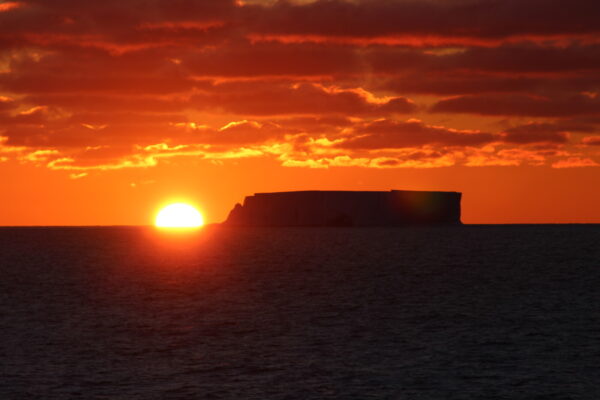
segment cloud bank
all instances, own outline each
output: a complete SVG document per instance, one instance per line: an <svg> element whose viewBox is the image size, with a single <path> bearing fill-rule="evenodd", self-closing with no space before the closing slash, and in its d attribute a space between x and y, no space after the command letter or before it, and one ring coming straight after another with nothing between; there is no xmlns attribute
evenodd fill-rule
<svg viewBox="0 0 600 400"><path fill-rule="evenodd" d="M455 165L476 166L543 165L557 168L596 167L600 162L598 135L600 123L600 2L589 0L577 0L564 4L539 0L362 1L320 0L309 2L273 1L186 0L104 1L100 2L24 0L0 3L0 161L16 160L58 170L69 170L78 178L87 173L125 168L152 168L167 158L192 157L207 161L266 156L288 167L436 168Z"/></svg>

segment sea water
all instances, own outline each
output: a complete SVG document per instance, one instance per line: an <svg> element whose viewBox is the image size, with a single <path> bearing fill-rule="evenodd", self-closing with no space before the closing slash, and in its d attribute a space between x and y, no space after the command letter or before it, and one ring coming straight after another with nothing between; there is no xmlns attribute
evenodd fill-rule
<svg viewBox="0 0 600 400"><path fill-rule="evenodd" d="M161 232L148 227L80 228L0 228L0 399L564 399L599 399L600 391L600 225L518 225L403 228L234 228L208 227L194 233Z"/></svg>

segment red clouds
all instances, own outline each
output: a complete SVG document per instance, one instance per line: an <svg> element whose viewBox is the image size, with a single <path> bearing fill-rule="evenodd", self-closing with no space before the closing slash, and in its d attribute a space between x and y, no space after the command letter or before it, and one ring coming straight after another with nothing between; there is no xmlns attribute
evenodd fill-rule
<svg viewBox="0 0 600 400"><path fill-rule="evenodd" d="M510 95L498 94L494 95L462 96L439 101L431 110L435 112L458 113L467 113L485 115L551 117L560 117L594 115L600 114L600 98L574 94L563 97L556 96L550 97L527 95Z"/></svg>
<svg viewBox="0 0 600 400"><path fill-rule="evenodd" d="M481 146L496 141L494 134L476 131L465 131L450 129L444 127L427 125L417 120L399 121L379 120L364 124L355 129L355 134L339 145L346 148L361 149L412 148L427 145L456 146Z"/></svg>
<svg viewBox="0 0 600 400"><path fill-rule="evenodd" d="M588 0L573 0L568 5L540 0L408 1L371 0L367 1L321 0L301 4L283 1L262 5L247 5L231 0L168 0L82 2L73 0L2 2L0 6L0 137L0 156L14 155L30 161L25 154L45 154L35 161L57 169L76 169L77 165L101 169L157 166L161 158L181 156L218 159L242 157L273 157L283 165L316 167L355 166L379 168L424 167L455 165L519 165L590 166L597 165L596 136L585 136L597 132L600 109L600 53L599 2Z"/></svg>
<svg viewBox="0 0 600 400"><path fill-rule="evenodd" d="M376 0L353 2L340 0L312 2L306 5L293 5L288 2L279 2L268 11L260 15L258 32L303 35L373 37L395 35L410 35L451 36L482 38L502 38L506 37L536 35L545 36L585 34L599 32L595 17L600 13L600 8L597 3L591 0L574 0L566 8L564 3L535 0L472 1L468 2L452 0L446 1L402 1Z"/></svg>
<svg viewBox="0 0 600 400"><path fill-rule="evenodd" d="M536 143L549 143L564 144L568 142L570 137L570 132L586 132L591 128L585 125L570 123L564 123L551 124L547 123L531 123L507 129L502 133L503 140L509 143L523 144Z"/></svg>
<svg viewBox="0 0 600 400"><path fill-rule="evenodd" d="M263 84L242 88L238 87L235 91L219 91L217 86L214 92L195 95L191 98L191 104L200 109L218 108L228 112L243 115L292 115L296 114L315 115L323 114L358 115L384 115L392 113L408 113L415 110L416 106L408 99L401 97L377 98L370 93L359 88L345 89L305 83L291 85Z"/></svg>
<svg viewBox="0 0 600 400"><path fill-rule="evenodd" d="M17 106L13 99L6 97L2 96L1 98L0 96L0 111L5 111L10 110L16 107Z"/></svg>
<svg viewBox="0 0 600 400"><path fill-rule="evenodd" d="M593 146L600 146L600 136L590 136L582 139L582 143L586 145Z"/></svg>

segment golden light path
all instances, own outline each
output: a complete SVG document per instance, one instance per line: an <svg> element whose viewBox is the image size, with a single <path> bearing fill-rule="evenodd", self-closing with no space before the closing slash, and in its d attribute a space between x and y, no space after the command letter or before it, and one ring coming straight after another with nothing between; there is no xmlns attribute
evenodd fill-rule
<svg viewBox="0 0 600 400"><path fill-rule="evenodd" d="M155 226L161 228L198 228L205 224L203 217L199 211L191 205L183 203L174 203L169 205L168 205L161 209L156 216L155 221Z"/></svg>

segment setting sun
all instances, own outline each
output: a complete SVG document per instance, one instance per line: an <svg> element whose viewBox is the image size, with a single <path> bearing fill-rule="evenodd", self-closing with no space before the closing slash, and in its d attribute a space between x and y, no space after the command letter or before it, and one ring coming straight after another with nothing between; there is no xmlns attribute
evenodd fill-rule
<svg viewBox="0 0 600 400"><path fill-rule="evenodd" d="M203 217L199 211L189 204L179 203L174 203L162 208L157 215L155 221L155 226L162 228L194 228L202 226L204 223Z"/></svg>

